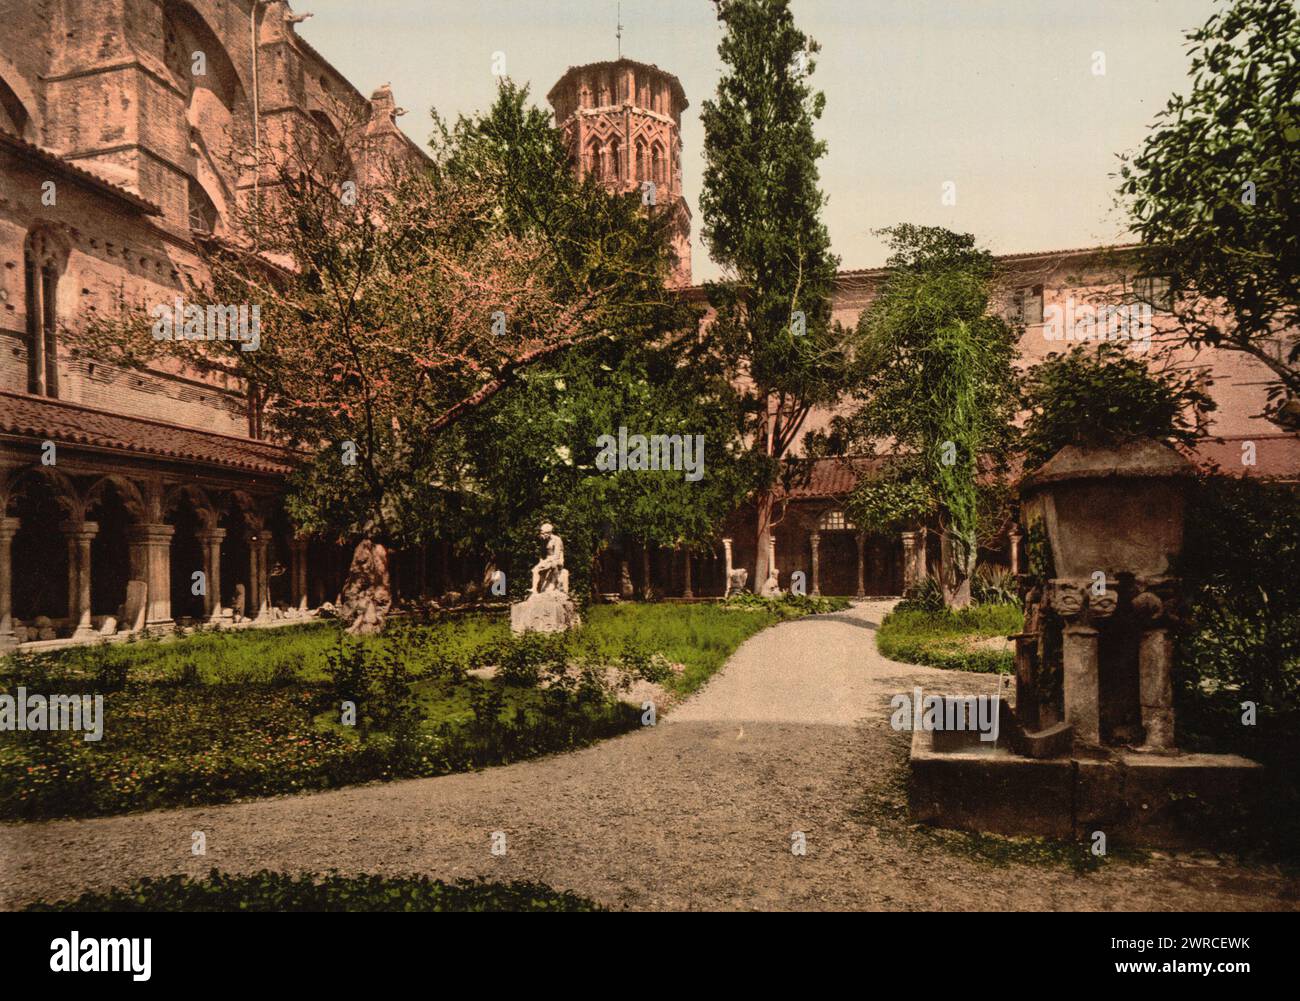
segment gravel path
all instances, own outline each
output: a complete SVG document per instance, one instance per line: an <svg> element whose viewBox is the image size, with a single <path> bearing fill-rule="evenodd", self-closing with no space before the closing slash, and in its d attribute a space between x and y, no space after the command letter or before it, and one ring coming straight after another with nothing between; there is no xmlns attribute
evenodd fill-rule
<svg viewBox="0 0 1300 1001"><path fill-rule="evenodd" d="M979 852L979 838L912 827L906 817L904 793L907 736L888 727L888 696L916 685L956 692L989 691L993 679L888 662L875 651L873 628L888 606L863 602L850 611L785 623L750 638L703 692L679 706L656 726L571 753L474 773L373 785L214 807L167 810L105 819L0 825L0 904L7 908L126 883L143 875L263 868L539 880L620 907L653 909L726 908L1231 910L1300 908L1300 882L1268 867L1245 868L1211 858L1163 857L1138 865L1111 860L1099 870L1080 874L1062 862L992 861ZM191 855L191 833L206 833L207 856ZM489 852L494 831L507 834L505 857ZM791 854L791 834L806 835L807 855Z"/></svg>

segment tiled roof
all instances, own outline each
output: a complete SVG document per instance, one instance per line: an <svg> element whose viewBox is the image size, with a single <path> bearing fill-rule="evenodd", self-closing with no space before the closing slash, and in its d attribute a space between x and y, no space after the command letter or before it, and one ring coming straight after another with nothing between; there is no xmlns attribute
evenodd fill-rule
<svg viewBox="0 0 1300 1001"><path fill-rule="evenodd" d="M132 208L147 215L161 215L161 208L135 192L123 187L52 152L0 129L0 147L7 147L14 152L28 159L33 160L91 188L99 191L127 204Z"/></svg>
<svg viewBox="0 0 1300 1001"><path fill-rule="evenodd" d="M799 470L791 479L787 486L779 481L774 494L781 499L805 499L843 497L852 491L859 479L877 468L886 460L882 457L820 458L813 462L810 469L803 463L795 467Z"/></svg>
<svg viewBox="0 0 1300 1001"><path fill-rule="evenodd" d="M23 394L0 392L0 434L17 435L62 443L108 449L271 475L286 475L295 465L295 454L289 449L270 443L187 428L152 420L126 416L62 401Z"/></svg>
<svg viewBox="0 0 1300 1001"><path fill-rule="evenodd" d="M1300 433L1268 433L1254 436L1236 436L1202 441L1189 456L1202 470L1227 475L1300 481ZM803 473L792 478L788 487L778 483L775 493L779 499L801 500L843 498L851 492L859 478L878 468L888 457L829 458L816 460ZM1254 465L1243 465L1243 445L1246 441L1254 443ZM1011 472L1013 481L1019 475L1019 464L1013 460Z"/></svg>

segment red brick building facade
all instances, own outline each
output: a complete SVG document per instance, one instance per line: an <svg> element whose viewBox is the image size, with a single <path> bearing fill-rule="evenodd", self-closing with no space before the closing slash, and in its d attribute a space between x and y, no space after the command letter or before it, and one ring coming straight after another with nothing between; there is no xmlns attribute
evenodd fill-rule
<svg viewBox="0 0 1300 1001"><path fill-rule="evenodd" d="M192 371L167 358L144 371L120 369L73 349L62 337L93 308L168 303L204 278L198 240L233 236L235 212L267 184L269 154L363 122L365 137L354 166L360 180L372 166L369 156L420 155L395 126L393 94L383 86L368 100L295 33L295 17L281 0L8 0L0 11L0 496L0 645L124 631L129 579L148 584L142 619L149 626L214 618L241 604L248 619L273 618L336 596L341 565L337 549L297 537L279 502L292 455L259 437L258 418L237 378ZM206 593L195 594L195 572L203 573Z"/></svg>

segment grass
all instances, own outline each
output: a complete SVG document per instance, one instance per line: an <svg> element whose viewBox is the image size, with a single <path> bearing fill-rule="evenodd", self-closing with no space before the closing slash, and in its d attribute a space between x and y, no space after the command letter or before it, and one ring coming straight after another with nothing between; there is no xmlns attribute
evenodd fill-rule
<svg viewBox="0 0 1300 1001"><path fill-rule="evenodd" d="M885 617L877 633L877 647L882 655L896 661L984 673L1004 673L1013 670L1014 660L1011 650L987 648L979 643L990 638L1002 638L1022 631L1023 619L1020 607L1010 604L975 605L956 611L945 609L940 611L896 610Z"/></svg>
<svg viewBox="0 0 1300 1001"><path fill-rule="evenodd" d="M124 889L86 893L76 899L29 905L25 910L33 912L307 912L585 912L605 910L599 904L569 892L558 892L543 884L518 881L506 884L483 881L459 880L451 884L423 877L342 876L335 873L294 875L264 871L247 875L224 874L213 868L207 877L199 881L183 876L143 879Z"/></svg>
<svg viewBox="0 0 1300 1001"><path fill-rule="evenodd" d="M330 675L330 654L339 650L338 625L324 623L97 646L0 660L0 691L52 694L95 693L104 697L104 738L86 742L78 732L0 731L0 820L88 816L330 788L366 781L448 774L580 747L640 726L640 709L623 702L609 689L584 685L542 687L468 674L468 669L494 663L512 641L504 615L447 616L425 623L394 621L382 636L359 641L369 665L396 669L369 675L356 726L345 725L339 715L344 691ZM662 683L678 696L697 690L745 639L768 625L824 606L798 602L760 602L741 606L706 604L633 604L593 607L571 641L570 655L612 665L629 652L657 653L684 668Z"/></svg>
<svg viewBox="0 0 1300 1001"><path fill-rule="evenodd" d="M586 652L602 659L613 659L628 644L660 652L671 662L684 664L685 670L665 685L681 696L698 690L746 639L772 624L813 611L834 611L849 607L849 602L841 599L821 599L817 604L795 601L700 604L626 604L593 606L587 614L587 623L577 639Z"/></svg>

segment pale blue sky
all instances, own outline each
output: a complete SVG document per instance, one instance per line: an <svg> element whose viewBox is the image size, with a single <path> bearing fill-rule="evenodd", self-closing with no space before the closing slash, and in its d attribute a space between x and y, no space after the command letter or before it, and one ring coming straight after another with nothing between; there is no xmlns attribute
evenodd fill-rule
<svg viewBox="0 0 1300 1001"><path fill-rule="evenodd" d="M883 264L885 250L871 230L904 220L974 232L997 254L1076 247L1124 239L1125 227L1112 208L1117 152L1134 149L1170 93L1187 85L1183 30L1201 24L1214 7L1212 0L794 0L798 25L823 45L813 80L828 97L819 133L830 145L821 167L832 244L846 269ZM530 84L537 103L568 66L615 57L616 0L296 0L296 11L315 13L298 31L365 93L388 81L408 113L399 123L415 141L427 141L431 106L450 117L487 108L495 93L491 54L504 51L510 76ZM711 0L622 0L623 54L675 72L691 101L683 120L683 179L695 218L694 277L697 282L717 275L698 237L698 200L702 170L699 103L714 92L719 69L716 47L720 34ZM957 205L942 205L943 183L956 182ZM1093 75L1094 52L1105 54L1105 75Z"/></svg>

